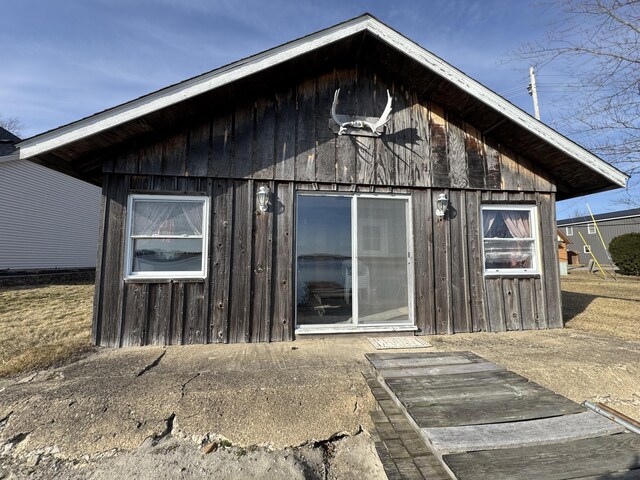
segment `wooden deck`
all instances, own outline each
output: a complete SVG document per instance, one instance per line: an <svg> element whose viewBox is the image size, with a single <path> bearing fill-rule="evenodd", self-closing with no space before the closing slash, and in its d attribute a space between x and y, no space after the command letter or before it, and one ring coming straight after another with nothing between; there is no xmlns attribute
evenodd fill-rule
<svg viewBox="0 0 640 480"><path fill-rule="evenodd" d="M625 431L621 426L551 391L470 352L422 352L418 353L372 353L366 355L375 369L376 377L367 379L383 411L372 414L378 431L377 447L389 478L408 479L447 478L445 472L456 479L510 479L640 479L640 435ZM425 459L425 450L415 447L416 435L440 462L442 468L431 474L407 467L405 476L396 464L407 465L412 458L415 466ZM420 451L422 458L417 463L407 448L401 449L405 437L414 450ZM403 429L399 413L412 429ZM394 462L394 453L400 451L401 459ZM391 448L384 449L385 439Z"/></svg>

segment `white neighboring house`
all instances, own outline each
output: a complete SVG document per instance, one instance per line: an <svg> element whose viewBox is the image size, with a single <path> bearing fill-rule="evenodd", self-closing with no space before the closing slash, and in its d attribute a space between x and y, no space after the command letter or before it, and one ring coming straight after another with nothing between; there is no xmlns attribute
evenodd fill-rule
<svg viewBox="0 0 640 480"><path fill-rule="evenodd" d="M0 126L0 273L11 271L86 268L95 268L100 215L101 189L93 185L25 160L17 160L14 145L20 139Z"/></svg>

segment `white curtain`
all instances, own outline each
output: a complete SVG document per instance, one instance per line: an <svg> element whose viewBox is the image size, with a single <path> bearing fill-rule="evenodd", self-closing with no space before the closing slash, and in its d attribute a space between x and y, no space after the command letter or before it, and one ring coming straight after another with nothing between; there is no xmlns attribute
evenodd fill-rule
<svg viewBox="0 0 640 480"><path fill-rule="evenodd" d="M153 235L202 235L202 202L179 202L139 201L134 203L133 231L133 235L155 236Z"/></svg>
<svg viewBox="0 0 640 480"><path fill-rule="evenodd" d="M514 238L530 238L530 230L529 211L505 210L501 212L504 221L511 234Z"/></svg>
<svg viewBox="0 0 640 480"><path fill-rule="evenodd" d="M491 228L492 227L498 213L498 211L494 210L483 210L483 218L484 236L486 237Z"/></svg>

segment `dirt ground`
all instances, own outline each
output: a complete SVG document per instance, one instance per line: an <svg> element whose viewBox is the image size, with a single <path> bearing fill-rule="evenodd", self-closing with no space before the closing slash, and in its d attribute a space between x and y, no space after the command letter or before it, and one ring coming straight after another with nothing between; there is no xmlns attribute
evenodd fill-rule
<svg viewBox="0 0 640 480"><path fill-rule="evenodd" d="M360 373L369 368L363 354L374 350L365 336L302 339L293 343L121 349L94 349L68 364L0 380L0 478L95 478L195 478L209 476L222 479L243 478L386 478L367 432L372 427L368 414L375 404ZM562 281L565 328L547 331L467 334L427 337L437 351L470 350L575 401L599 401L640 420L640 280L622 277L619 282L601 280L587 273L573 273ZM213 451L205 455L201 449L208 446Z"/></svg>

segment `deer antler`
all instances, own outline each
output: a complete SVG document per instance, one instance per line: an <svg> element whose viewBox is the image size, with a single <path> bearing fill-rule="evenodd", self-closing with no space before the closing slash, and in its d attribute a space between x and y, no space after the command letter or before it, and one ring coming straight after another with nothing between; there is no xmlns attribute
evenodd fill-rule
<svg viewBox="0 0 640 480"><path fill-rule="evenodd" d="M391 104L392 106L392 98L388 89L387 92L388 100L384 110L381 116L375 124L371 124L367 122L364 124L370 127L373 133L376 133L377 129L382 126L386 124L389 120L389 116L392 109Z"/></svg>
<svg viewBox="0 0 640 480"><path fill-rule="evenodd" d="M345 133L348 127L361 129L366 128L370 129L374 134L378 134L377 129L385 124L389 121L389 116L392 109L392 98L388 90L387 91L388 100L382 115L375 123L367 122L363 120L356 120L344 122L341 122L336 113L336 106L339 98L340 88L338 88L335 93L331 109L331 117L339 127L338 135L341 135Z"/></svg>

